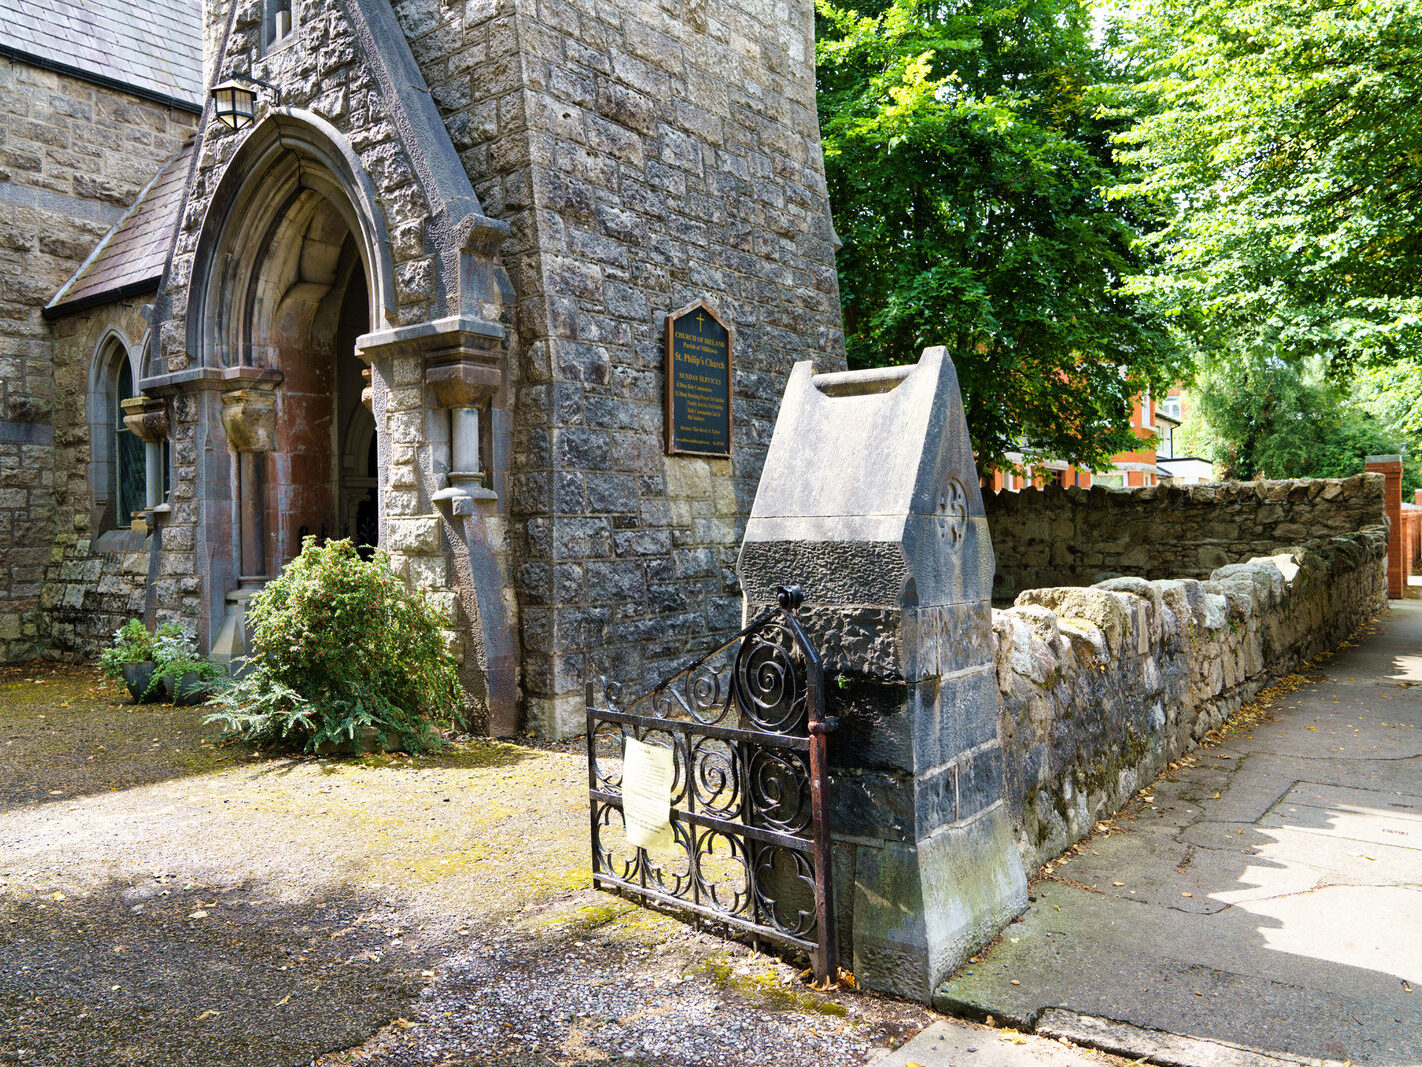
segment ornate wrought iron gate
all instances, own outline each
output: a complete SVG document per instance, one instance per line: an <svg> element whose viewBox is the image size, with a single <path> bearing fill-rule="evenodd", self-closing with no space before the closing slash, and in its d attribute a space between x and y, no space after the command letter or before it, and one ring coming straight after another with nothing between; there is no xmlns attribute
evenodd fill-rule
<svg viewBox="0 0 1422 1067"><path fill-rule="evenodd" d="M821 981L837 975L832 886L827 819L826 735L838 724L825 718L822 661L794 614L803 599L798 586L777 589L778 605L765 611L728 642L622 707L617 684L605 684L605 708L596 707L592 682L586 690L593 884L675 907L810 952ZM652 851L632 846L625 838L620 767L623 738L670 747L674 754L671 820L674 846ZM616 739L614 756L607 751L609 736Z"/></svg>

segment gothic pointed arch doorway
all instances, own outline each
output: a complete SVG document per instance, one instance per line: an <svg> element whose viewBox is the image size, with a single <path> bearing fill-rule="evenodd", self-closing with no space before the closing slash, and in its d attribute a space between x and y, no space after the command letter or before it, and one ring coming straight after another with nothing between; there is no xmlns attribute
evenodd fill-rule
<svg viewBox="0 0 1422 1067"><path fill-rule="evenodd" d="M254 132L239 152L209 210L195 268L188 322L190 343L218 384L217 410L230 459L225 509L212 508L208 522L212 594L226 590L221 606L213 596L216 656L236 656L245 653L245 602L300 551L304 539L352 538L367 556L380 541L380 446L363 364L357 356L357 339L379 325L390 305L388 248L383 241L383 221L348 158L315 129L286 120Z"/></svg>

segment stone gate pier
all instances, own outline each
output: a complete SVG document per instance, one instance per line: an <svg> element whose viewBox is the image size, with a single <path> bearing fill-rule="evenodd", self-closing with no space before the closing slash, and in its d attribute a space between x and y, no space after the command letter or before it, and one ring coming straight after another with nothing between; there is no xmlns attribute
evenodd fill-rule
<svg viewBox="0 0 1422 1067"><path fill-rule="evenodd" d="M928 1001L935 986L1026 906L1027 884L1005 800L990 597L995 566L956 374L943 348L931 348L915 366L815 375L809 362L799 363L790 376L738 561L748 616L773 601L776 586L799 582L806 597L802 619L825 658L828 709L842 724L830 742L831 808L840 957L865 987Z"/></svg>

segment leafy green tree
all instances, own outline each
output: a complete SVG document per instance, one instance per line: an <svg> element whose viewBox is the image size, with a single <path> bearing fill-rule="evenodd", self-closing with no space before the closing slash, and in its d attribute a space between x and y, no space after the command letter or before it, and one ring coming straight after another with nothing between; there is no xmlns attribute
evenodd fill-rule
<svg viewBox="0 0 1422 1067"><path fill-rule="evenodd" d="M1190 437L1191 445L1213 461L1217 478L1249 478L1344 477L1363 472L1367 455L1404 453L1404 491L1408 494L1422 485L1422 466L1405 446L1406 435L1345 394L1339 386L1327 380L1317 360L1301 366L1273 356L1255 357L1218 363L1198 379Z"/></svg>
<svg viewBox="0 0 1422 1067"><path fill-rule="evenodd" d="M839 267L850 365L860 367L913 361L926 346L945 345L954 360L966 399L968 425L982 468L1002 466L1009 451L1065 459L1092 468L1137 443L1129 427L1130 402L1145 388L1164 389L1180 372L1176 343L1140 299L1122 292L1122 277L1139 270L1132 220L1100 192L1120 177L1111 162L1110 129L1095 121L1088 91L1102 73L1089 39L1087 9L1079 0L869 0L855 8L817 0L818 92L830 200L842 240Z"/></svg>
<svg viewBox="0 0 1422 1067"><path fill-rule="evenodd" d="M1418 355L1422 339L1422 5L1413 0L1145 0L1128 6L1123 26L1134 68L1134 84L1118 101L1118 114L1135 116L1122 153L1137 175L1115 193L1148 200L1169 218L1148 236L1158 267L1133 279L1134 291L1148 293L1205 352L1265 351L1293 361L1323 355L1341 377L1350 366Z"/></svg>

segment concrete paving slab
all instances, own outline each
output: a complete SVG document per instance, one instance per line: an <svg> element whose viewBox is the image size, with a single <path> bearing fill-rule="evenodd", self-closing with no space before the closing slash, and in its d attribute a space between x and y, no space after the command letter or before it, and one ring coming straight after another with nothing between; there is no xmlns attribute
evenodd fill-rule
<svg viewBox="0 0 1422 1067"><path fill-rule="evenodd" d="M1104 1067L1107 1059L1088 1050L1073 1050L1058 1040L1009 1032L1003 1032L957 1020L947 1020L933 1024L899 1049L870 1061L866 1067L984 1067Z"/></svg>
<svg viewBox="0 0 1422 1067"><path fill-rule="evenodd" d="M1044 1035L1064 1038L1105 1050L1138 1057L1148 1056L1151 1063L1163 1067L1283 1067L1287 1065L1307 1064L1311 1067L1346 1067L1346 1062L1312 1057L1283 1057L1226 1044L1143 1029L1111 1020L1055 1009L1047 1009L1039 1020L1037 1032Z"/></svg>
<svg viewBox="0 0 1422 1067"><path fill-rule="evenodd" d="M1317 835L1324 835L1373 844L1387 844L1415 850L1422 849L1422 822L1315 807L1289 806L1280 807L1260 820L1260 825L1266 827L1286 827Z"/></svg>
<svg viewBox="0 0 1422 1067"><path fill-rule="evenodd" d="M1097 1045L1167 1063L1232 1067L1235 1063L1326 1062L1416 1067L1422 1059L1422 804L1422 630L1422 604L1403 603L1382 618L1366 640L1346 650L1273 707L1273 716L1196 753L1192 761L1138 796L1106 836L1098 835L1034 886L1034 905L989 952L941 986L936 1004L942 1009L994 1017L1063 1037L1097 1032Z"/></svg>
<svg viewBox="0 0 1422 1067"><path fill-rule="evenodd" d="M1284 799L1284 803L1320 807L1366 814L1376 813L1399 818L1409 818L1422 822L1422 798L1408 796L1396 791L1383 791L1334 786L1308 782L1299 782Z"/></svg>

